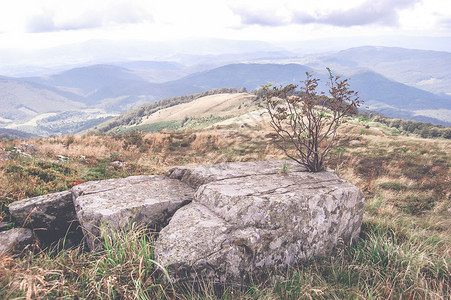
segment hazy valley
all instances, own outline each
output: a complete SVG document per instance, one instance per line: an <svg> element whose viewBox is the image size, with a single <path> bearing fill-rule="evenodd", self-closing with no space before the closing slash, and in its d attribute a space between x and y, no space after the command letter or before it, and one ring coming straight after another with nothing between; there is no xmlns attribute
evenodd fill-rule
<svg viewBox="0 0 451 300"><path fill-rule="evenodd" d="M351 88L357 90L369 109L389 116L429 122L447 126L451 125L451 53L445 52L367 46L335 52L312 54L298 54L294 51L275 49L245 53L241 50L232 54L204 55L181 55L170 57L165 61L128 61L82 66L54 73L31 77L0 77L0 127L19 130L43 136L74 133L92 128L111 118L144 104L152 103L165 98L193 94L219 88L244 88L249 92L255 91L262 85L271 82L278 84L298 83L305 79L305 72L312 72L325 83L327 79L326 66L334 72L350 79Z"/></svg>

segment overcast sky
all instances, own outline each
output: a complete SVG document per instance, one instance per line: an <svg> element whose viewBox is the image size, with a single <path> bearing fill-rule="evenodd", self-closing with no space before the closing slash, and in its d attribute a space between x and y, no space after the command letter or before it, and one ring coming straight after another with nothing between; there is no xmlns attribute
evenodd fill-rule
<svg viewBox="0 0 451 300"><path fill-rule="evenodd" d="M157 41L196 38L218 38L244 40L279 41L294 41L333 37L388 36L451 36L451 0L257 0L1 0L0 5L0 48L41 48L95 39L139 39Z"/></svg>

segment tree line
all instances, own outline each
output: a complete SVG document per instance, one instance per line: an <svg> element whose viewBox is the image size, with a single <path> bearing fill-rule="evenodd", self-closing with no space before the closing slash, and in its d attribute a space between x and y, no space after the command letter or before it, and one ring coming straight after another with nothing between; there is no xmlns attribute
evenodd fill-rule
<svg viewBox="0 0 451 300"><path fill-rule="evenodd" d="M436 125L431 123L395 118L390 118L383 115L372 112L363 112L358 115L362 118L369 120L387 125L388 127L395 128L402 131L418 135L424 138L440 138L451 139L451 127L446 127L442 125Z"/></svg>

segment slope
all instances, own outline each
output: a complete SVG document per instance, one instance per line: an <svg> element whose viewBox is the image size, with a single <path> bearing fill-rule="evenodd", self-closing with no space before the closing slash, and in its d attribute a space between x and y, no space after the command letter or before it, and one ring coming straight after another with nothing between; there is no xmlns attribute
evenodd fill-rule
<svg viewBox="0 0 451 300"><path fill-rule="evenodd" d="M101 87L106 86L110 86L119 81L135 81L146 82L144 79L125 68L109 65L93 65L91 66L76 68L56 74L44 77L38 77L24 78L29 81L56 87L62 90L69 91L83 97L89 99L89 95L93 93Z"/></svg>
<svg viewBox="0 0 451 300"><path fill-rule="evenodd" d="M391 80L373 71L366 70L353 73L350 77L351 88L357 91L370 108L386 114L391 117L399 117L431 122L444 125L451 125L451 97L444 95L438 95ZM316 71L305 66L297 64L233 64L214 69L209 71L191 75L173 83L196 84L204 89L227 86L232 87L245 87L249 90L256 89L262 85L271 82L284 85L292 83L298 84L305 79L305 72L313 72L313 75L321 80L319 88L327 93L327 74L323 71Z"/></svg>
<svg viewBox="0 0 451 300"><path fill-rule="evenodd" d="M226 93L202 97L188 103L179 104L179 105L163 109L146 117L139 123L136 125L148 124L166 121L182 120L186 118L206 118L212 116L221 118L229 116L234 116L242 114L256 108L253 106L257 96L246 93L235 93L237 94Z"/></svg>
<svg viewBox="0 0 451 300"><path fill-rule="evenodd" d="M72 109L79 109L85 107L84 104L70 99L62 95L43 85L27 82L23 80L11 78L0 78L0 124L26 120L43 113L54 112Z"/></svg>
<svg viewBox="0 0 451 300"><path fill-rule="evenodd" d="M157 102L140 106L100 125L95 128L95 132L118 132L128 128L147 130L150 124L165 123L179 126L189 120L206 118L215 119L224 119L255 109L255 103L256 97L247 93L243 89L227 88L221 89L214 89L200 93L189 95L163 99Z"/></svg>
<svg viewBox="0 0 451 300"><path fill-rule="evenodd" d="M365 46L348 49L332 54L317 56L316 62L310 65L317 68L327 66L333 69L342 69L368 68L393 80L438 94L441 93L451 94L451 74L449 71L451 68L451 53L447 52L386 47Z"/></svg>
<svg viewBox="0 0 451 300"><path fill-rule="evenodd" d="M190 75L179 80L172 82L178 84L194 84L204 90L215 88L228 87L232 87L239 88L244 87L249 90L257 89L262 85L272 82L279 84L297 83L305 78L305 72L311 72L312 68L297 64L246 64L231 64L208 71Z"/></svg>
<svg viewBox="0 0 451 300"><path fill-rule="evenodd" d="M449 126L451 125L451 97L447 96L441 96L419 89L397 82L390 80L383 76L374 72L368 71L363 71L352 75L350 81L351 87L359 92L360 97L364 100L366 105L371 109L382 113L388 116L393 117L412 119L420 121L432 122L438 124Z"/></svg>

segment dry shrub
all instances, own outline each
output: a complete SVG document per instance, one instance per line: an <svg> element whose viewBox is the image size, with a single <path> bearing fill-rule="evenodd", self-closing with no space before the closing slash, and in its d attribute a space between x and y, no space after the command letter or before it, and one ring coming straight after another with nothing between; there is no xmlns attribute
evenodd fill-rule
<svg viewBox="0 0 451 300"><path fill-rule="evenodd" d="M197 134L195 140L192 142L191 147L193 150L205 153L208 152L214 151L214 150L224 146L224 145L225 144L220 142L224 140L224 136L220 137L217 133L212 133L209 132L205 133L201 133Z"/></svg>
<svg viewBox="0 0 451 300"><path fill-rule="evenodd" d="M152 151L165 149L168 147L169 143L169 137L170 135L166 133L151 133L145 135L145 138L149 146L149 150Z"/></svg>

